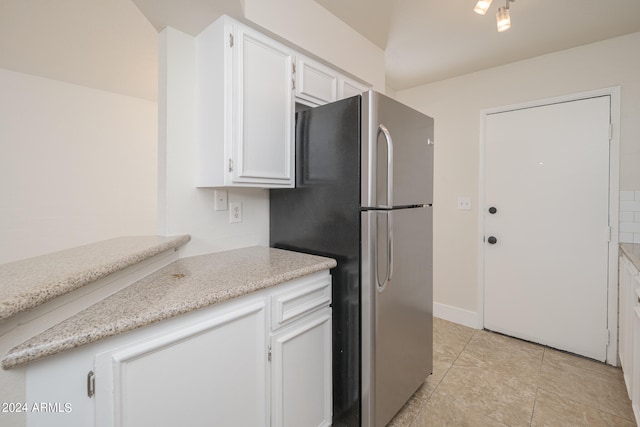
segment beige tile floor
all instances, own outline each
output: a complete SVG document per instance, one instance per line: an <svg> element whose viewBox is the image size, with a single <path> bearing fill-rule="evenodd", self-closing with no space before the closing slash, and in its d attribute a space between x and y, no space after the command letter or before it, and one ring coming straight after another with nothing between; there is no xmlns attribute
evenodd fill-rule
<svg viewBox="0 0 640 427"><path fill-rule="evenodd" d="M595 426L636 426L623 379L621 370L604 364L527 342L486 331L480 331L435 318L434 323L434 372L388 426L394 427L485 426Z"/></svg>

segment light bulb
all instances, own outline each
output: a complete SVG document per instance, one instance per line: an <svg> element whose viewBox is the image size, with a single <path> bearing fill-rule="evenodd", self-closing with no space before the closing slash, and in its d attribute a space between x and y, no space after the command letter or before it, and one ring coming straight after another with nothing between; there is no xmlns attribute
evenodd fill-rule
<svg viewBox="0 0 640 427"><path fill-rule="evenodd" d="M492 2L492 0L478 0L474 8L474 12L481 15L485 15Z"/></svg>
<svg viewBox="0 0 640 427"><path fill-rule="evenodd" d="M499 7L496 17L497 21L497 28L498 32L502 32L507 30L511 27L509 10L505 7Z"/></svg>

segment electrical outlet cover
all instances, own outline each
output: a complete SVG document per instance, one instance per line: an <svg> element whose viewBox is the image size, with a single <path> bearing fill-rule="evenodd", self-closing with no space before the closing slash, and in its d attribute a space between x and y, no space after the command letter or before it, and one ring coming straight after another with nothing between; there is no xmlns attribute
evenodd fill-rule
<svg viewBox="0 0 640 427"><path fill-rule="evenodd" d="M242 222L242 202L230 202L229 204L230 220L228 220L232 223L238 223Z"/></svg>

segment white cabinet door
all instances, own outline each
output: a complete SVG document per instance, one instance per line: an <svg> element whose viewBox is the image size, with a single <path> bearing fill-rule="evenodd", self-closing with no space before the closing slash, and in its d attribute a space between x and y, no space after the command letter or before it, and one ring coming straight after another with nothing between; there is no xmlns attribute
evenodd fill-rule
<svg viewBox="0 0 640 427"><path fill-rule="evenodd" d="M326 308L314 314L308 316L275 334L272 338L272 426L276 427L327 426L331 425L332 415L331 324L331 308Z"/></svg>
<svg viewBox="0 0 640 427"><path fill-rule="evenodd" d="M619 352L619 356L627 390L631 396L631 388L633 357L633 346L634 298L634 282L639 272L624 255L620 257L619 272Z"/></svg>
<svg viewBox="0 0 640 427"><path fill-rule="evenodd" d="M321 105L335 101L337 99L338 79L338 73L335 71L321 64L304 57L298 56L296 70L296 96L301 99L308 101L314 105Z"/></svg>
<svg viewBox="0 0 640 427"><path fill-rule="evenodd" d="M633 312L633 359L631 389L630 396L632 400L632 407L636 421L640 426L640 276L636 276L636 285L637 285L635 297L636 303Z"/></svg>
<svg viewBox="0 0 640 427"><path fill-rule="evenodd" d="M96 356L96 376L101 387L96 392L96 426L137 426L172 427L181 425L198 426L263 426L267 425L266 350L266 305L264 300L246 304L187 327Z"/></svg>
<svg viewBox="0 0 640 427"><path fill-rule="evenodd" d="M200 187L254 187L277 188L294 186L294 105L293 74L294 56L293 51L253 30L248 28L225 16L220 18L200 33L196 38L197 164L196 185Z"/></svg>
<svg viewBox="0 0 640 427"><path fill-rule="evenodd" d="M356 81L343 76L341 76L339 80L338 89L338 99L342 99L354 96L362 93L370 89Z"/></svg>
<svg viewBox="0 0 640 427"><path fill-rule="evenodd" d="M283 46L254 31L239 25L234 25L233 68L233 133L232 170L234 183L248 183L281 186L293 186L294 166L293 158L294 138L293 53Z"/></svg>

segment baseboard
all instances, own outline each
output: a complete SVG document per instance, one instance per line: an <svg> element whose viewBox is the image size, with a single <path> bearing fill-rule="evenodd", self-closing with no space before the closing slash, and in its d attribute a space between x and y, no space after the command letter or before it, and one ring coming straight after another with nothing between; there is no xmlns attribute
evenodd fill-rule
<svg viewBox="0 0 640 427"><path fill-rule="evenodd" d="M435 317L475 329L479 329L478 324L478 313L440 303L434 302L433 307L433 314Z"/></svg>

